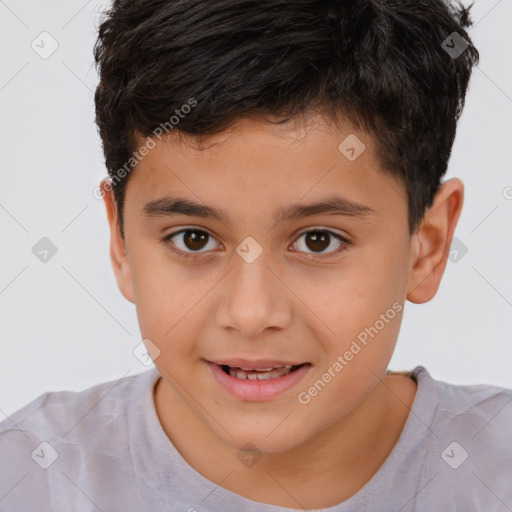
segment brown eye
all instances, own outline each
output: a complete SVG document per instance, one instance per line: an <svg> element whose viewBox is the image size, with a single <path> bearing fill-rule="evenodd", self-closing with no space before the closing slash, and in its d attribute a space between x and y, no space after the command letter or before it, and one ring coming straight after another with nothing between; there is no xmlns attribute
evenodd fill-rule
<svg viewBox="0 0 512 512"><path fill-rule="evenodd" d="M314 251L323 251L329 246L330 242L330 236L326 232L318 231L313 231L306 233L306 239L305 237L307 247Z"/></svg>
<svg viewBox="0 0 512 512"><path fill-rule="evenodd" d="M184 234L183 238L183 242L188 249L195 251L202 249L206 244L207 240L209 236L206 232L193 231L191 230L183 232Z"/></svg>
<svg viewBox="0 0 512 512"><path fill-rule="evenodd" d="M203 249L209 250L215 248L214 238L208 233L204 231L195 229L185 229L174 233L172 233L164 238L164 241L169 244L174 251L185 256L194 255L194 253L201 253L206 251Z"/></svg>
<svg viewBox="0 0 512 512"><path fill-rule="evenodd" d="M324 255L328 256L340 252L350 243L340 235L327 230L314 229L303 233L299 237L298 241L294 243L295 248L308 254L317 254L320 256ZM330 246L332 250L325 252ZM304 241L300 241L303 237Z"/></svg>

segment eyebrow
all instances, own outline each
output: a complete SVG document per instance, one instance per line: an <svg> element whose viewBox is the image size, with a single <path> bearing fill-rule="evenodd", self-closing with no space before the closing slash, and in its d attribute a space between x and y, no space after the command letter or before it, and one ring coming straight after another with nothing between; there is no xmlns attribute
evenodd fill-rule
<svg viewBox="0 0 512 512"><path fill-rule="evenodd" d="M294 204L280 208L273 216L275 222L282 222L297 218L300 218L322 214L339 215L356 218L365 218L378 213L367 205L352 201L342 196L336 195L320 201L308 204ZM164 217L180 215L205 218L213 218L231 226L230 214L224 209L206 205L192 201L186 198L166 196L149 202L143 208L144 213L149 217Z"/></svg>

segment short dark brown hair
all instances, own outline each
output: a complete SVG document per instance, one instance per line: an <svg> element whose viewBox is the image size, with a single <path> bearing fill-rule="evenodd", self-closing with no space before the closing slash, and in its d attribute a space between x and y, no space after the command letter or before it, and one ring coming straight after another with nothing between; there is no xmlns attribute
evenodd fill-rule
<svg viewBox="0 0 512 512"><path fill-rule="evenodd" d="M96 117L109 175L116 178L120 169L134 168L135 135L149 137L194 98L195 106L179 117L175 130L192 135L213 134L223 131L238 118L254 116L284 122L301 113L318 110L334 119L346 119L354 126L374 135L382 168L403 180L407 193L410 234L415 230L432 201L447 167L472 70L480 57L465 29L472 25L468 7L442 0L115 0L101 22L94 54L100 80L95 93ZM113 187L122 229L125 189L129 173ZM460 55L448 52L450 48L458 49Z"/></svg>

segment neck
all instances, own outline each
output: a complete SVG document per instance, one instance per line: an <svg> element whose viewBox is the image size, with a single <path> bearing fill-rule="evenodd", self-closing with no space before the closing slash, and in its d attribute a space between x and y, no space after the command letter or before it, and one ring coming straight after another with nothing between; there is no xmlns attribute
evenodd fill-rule
<svg viewBox="0 0 512 512"><path fill-rule="evenodd" d="M367 395L362 402L341 419L303 443L287 451L278 453L265 453L255 465L248 468L243 467L238 459L238 450L219 439L202 420L181 401L176 396L164 380L160 379L155 387L155 407L164 431L187 463L212 482L221 483L222 487L252 500L290 508L325 508L344 501L354 494L368 482L384 462L395 445L406 421L416 393L416 382L405 375L386 375ZM181 418L179 422L172 420L177 417Z"/></svg>

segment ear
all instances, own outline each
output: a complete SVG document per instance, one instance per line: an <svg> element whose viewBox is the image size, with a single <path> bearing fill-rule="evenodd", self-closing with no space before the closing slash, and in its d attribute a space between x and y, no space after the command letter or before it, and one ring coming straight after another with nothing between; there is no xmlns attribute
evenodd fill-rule
<svg viewBox="0 0 512 512"><path fill-rule="evenodd" d="M418 304L430 301L436 294L446 267L450 247L455 229L461 213L464 197L464 186L461 180L456 177L443 183L437 192L432 205L426 212L424 218L412 239L412 255L409 285L406 296L409 301Z"/></svg>
<svg viewBox="0 0 512 512"><path fill-rule="evenodd" d="M123 296L130 302L135 303L134 298L132 277L126 248L126 244L121 232L118 214L117 206L111 182L109 178L105 178L100 183L101 194L104 200L111 234L110 247L110 256L114 272L118 286Z"/></svg>

